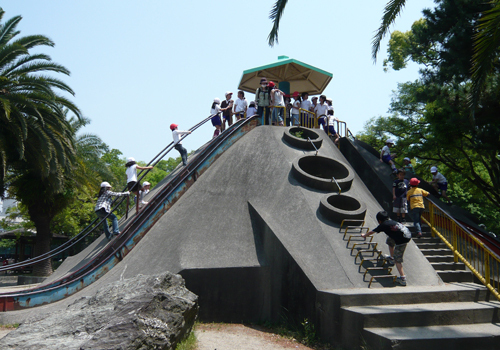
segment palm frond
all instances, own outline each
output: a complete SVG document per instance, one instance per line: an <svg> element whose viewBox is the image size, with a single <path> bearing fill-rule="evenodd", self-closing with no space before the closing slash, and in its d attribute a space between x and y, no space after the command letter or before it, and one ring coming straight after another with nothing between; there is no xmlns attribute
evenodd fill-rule
<svg viewBox="0 0 500 350"><path fill-rule="evenodd" d="M497 0L490 3L494 6L492 8L484 12L482 17L479 21L477 28L477 32L474 36L474 44L472 62L473 60L472 73L472 85L470 101L473 110L477 105L481 92L484 86L487 77L493 66L493 59L495 54L500 46L500 1Z"/></svg>
<svg viewBox="0 0 500 350"><path fill-rule="evenodd" d="M0 75L3 76L7 76L11 77L12 75L14 76L17 75L13 72L11 76L11 72L17 70L15 69L22 66L25 64L35 61L44 61L42 60L50 61L51 59L49 55L43 54L39 53L41 54L28 55L20 58L13 62L10 62L6 65L0 70Z"/></svg>
<svg viewBox="0 0 500 350"><path fill-rule="evenodd" d="M53 41L47 37L42 35L32 35L28 36L25 36L20 38L13 42L13 44L19 44L23 46L28 49L30 49L37 46L45 46L54 47L55 45Z"/></svg>
<svg viewBox="0 0 500 350"><path fill-rule="evenodd" d="M15 16L7 21L3 24L0 25L0 46L6 45L12 38L19 34L19 31L16 31L17 24L22 20L22 16ZM2 10L2 18L4 13L3 8Z"/></svg>
<svg viewBox="0 0 500 350"><path fill-rule="evenodd" d="M281 17L287 4L288 0L276 0L276 1L270 13L269 17L273 22L273 26L271 31L268 37L268 42L269 46L273 47L275 43L278 44L278 34Z"/></svg>
<svg viewBox="0 0 500 350"><path fill-rule="evenodd" d="M406 1L404 0L390 0L384 8L384 12L382 17L382 21L381 25L374 36L372 42L372 57L374 61L376 61L378 50L379 52L381 42L383 38L387 33L391 24L393 24L396 18L400 13L405 5Z"/></svg>

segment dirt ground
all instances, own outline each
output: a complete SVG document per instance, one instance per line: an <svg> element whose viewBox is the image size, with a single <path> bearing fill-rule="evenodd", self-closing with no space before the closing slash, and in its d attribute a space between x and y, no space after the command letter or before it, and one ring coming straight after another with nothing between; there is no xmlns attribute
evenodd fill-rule
<svg viewBox="0 0 500 350"><path fill-rule="evenodd" d="M195 333L198 341L197 346L197 350L279 350L287 349L304 350L312 350L314 349L301 344L294 339L288 339L279 335L274 334L258 327L239 324L199 324L196 328ZM8 333L15 328L4 328L0 327L0 338L4 337Z"/></svg>
<svg viewBox="0 0 500 350"><path fill-rule="evenodd" d="M197 350L271 350L293 349L300 350L312 350L313 348L307 347L292 339L288 339L278 335L269 332L263 329L258 327L239 324L199 324L196 328L195 333L198 343Z"/></svg>

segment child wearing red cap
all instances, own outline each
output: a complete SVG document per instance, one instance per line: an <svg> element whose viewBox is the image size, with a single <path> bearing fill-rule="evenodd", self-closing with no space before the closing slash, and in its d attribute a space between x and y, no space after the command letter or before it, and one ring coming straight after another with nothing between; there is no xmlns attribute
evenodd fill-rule
<svg viewBox="0 0 500 350"><path fill-rule="evenodd" d="M410 185L410 189L407 193L407 199L410 204L410 211L409 213L412 218L414 222L414 226L417 232L417 237L422 237L421 224L421 216L425 208L423 198L429 195L429 192L422 189L418 188L420 181L416 178L411 178L409 183Z"/></svg>
<svg viewBox="0 0 500 350"><path fill-rule="evenodd" d="M176 124L171 124L170 127L173 133L174 147L180 154L182 159L183 165L184 166L188 165L187 164L187 150L183 147L179 136L190 134L191 134L191 131L182 131L178 130L178 125Z"/></svg>

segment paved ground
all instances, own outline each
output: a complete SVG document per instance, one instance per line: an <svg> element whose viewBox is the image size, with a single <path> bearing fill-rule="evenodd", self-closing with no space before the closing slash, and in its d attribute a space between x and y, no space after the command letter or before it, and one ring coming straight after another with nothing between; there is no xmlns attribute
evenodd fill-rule
<svg viewBox="0 0 500 350"><path fill-rule="evenodd" d="M262 350L280 350L285 349L308 350L314 349L305 346L293 339L288 339L253 326L249 326L238 324L199 324L195 331L198 342L197 350L253 350L257 349Z"/></svg>

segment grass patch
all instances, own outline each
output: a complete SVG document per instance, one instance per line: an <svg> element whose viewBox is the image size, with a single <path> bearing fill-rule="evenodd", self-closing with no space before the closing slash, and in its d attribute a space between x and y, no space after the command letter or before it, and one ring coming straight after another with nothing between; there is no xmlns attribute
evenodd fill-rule
<svg viewBox="0 0 500 350"><path fill-rule="evenodd" d="M177 345L175 350L196 350L197 346L197 340L194 331L198 324L198 322L195 322L195 324L188 337L181 342Z"/></svg>
<svg viewBox="0 0 500 350"><path fill-rule="evenodd" d="M19 327L21 325L18 323L13 323L15 324L10 324L0 325L0 329L15 329Z"/></svg>
<svg viewBox="0 0 500 350"><path fill-rule="evenodd" d="M304 134L304 132L299 130L299 131L294 132L290 132L290 134L298 138L305 139L307 140L307 138Z"/></svg>

